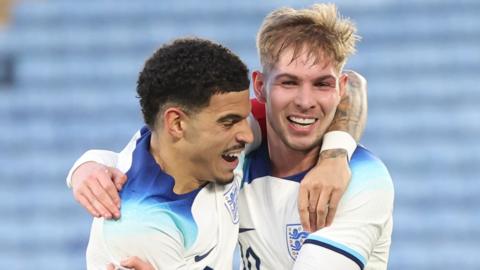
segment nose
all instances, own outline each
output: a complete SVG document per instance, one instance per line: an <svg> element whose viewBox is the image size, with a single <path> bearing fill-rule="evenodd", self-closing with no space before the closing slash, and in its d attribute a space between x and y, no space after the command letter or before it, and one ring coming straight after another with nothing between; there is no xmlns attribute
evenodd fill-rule
<svg viewBox="0 0 480 270"><path fill-rule="evenodd" d="M248 123L247 119L243 119L241 124L240 127L239 131L237 133L236 138L239 142L248 144L253 142L253 133L249 123Z"/></svg>
<svg viewBox="0 0 480 270"><path fill-rule="evenodd" d="M308 86L304 86L299 88L298 89L294 100L296 107L302 110L308 110L314 107L315 105L314 100L312 94L313 89L310 89L312 88Z"/></svg>

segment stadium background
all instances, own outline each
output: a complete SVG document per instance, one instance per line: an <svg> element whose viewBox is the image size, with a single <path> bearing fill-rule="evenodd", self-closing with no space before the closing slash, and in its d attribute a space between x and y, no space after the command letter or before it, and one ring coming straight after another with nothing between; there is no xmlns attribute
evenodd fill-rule
<svg viewBox="0 0 480 270"><path fill-rule="evenodd" d="M20 270L27 269L84 269L84 251L89 230L90 218L74 201L64 182L68 168L83 151L90 148L121 149L142 122L135 96L135 82L144 60L161 44L177 36L194 35L213 39L225 45L241 56L252 70L258 67L255 46L255 35L264 15L278 6L306 7L312 1L221 1L171 1L18 1L0 0L0 269ZM337 2L341 12L356 22L363 40L358 44L358 53L347 66L363 73L369 81L369 114L368 125L362 141L385 161L390 169L396 187L395 222L389 270L410 269L480 269L480 186L478 182L480 173L480 121L478 78L480 67L480 2L476 0L439 1L350 0Z"/></svg>

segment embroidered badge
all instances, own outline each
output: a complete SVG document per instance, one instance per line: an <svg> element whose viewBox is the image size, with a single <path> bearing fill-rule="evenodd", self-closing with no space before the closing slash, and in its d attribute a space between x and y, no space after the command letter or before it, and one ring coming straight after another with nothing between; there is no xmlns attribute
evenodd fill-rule
<svg viewBox="0 0 480 270"><path fill-rule="evenodd" d="M227 192L224 193L224 197L225 201L224 203L231 217L234 224L237 224L239 221L238 202L237 204L239 189L238 183L235 180L232 185L230 187Z"/></svg>
<svg viewBox="0 0 480 270"><path fill-rule="evenodd" d="M303 231L303 227L299 224L287 224L286 227L286 235L288 251L292 259L295 261L301 248L303 244L303 243L309 234L308 233Z"/></svg>

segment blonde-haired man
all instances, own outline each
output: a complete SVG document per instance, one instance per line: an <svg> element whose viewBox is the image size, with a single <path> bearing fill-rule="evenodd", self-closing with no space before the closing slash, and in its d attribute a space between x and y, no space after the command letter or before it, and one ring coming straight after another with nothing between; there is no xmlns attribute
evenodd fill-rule
<svg viewBox="0 0 480 270"><path fill-rule="evenodd" d="M356 28L352 22L339 16L333 4L319 4L303 10L284 8L273 11L265 18L257 37L257 46L263 70L253 72L254 93L259 101L265 103L266 109L267 139L258 149L246 156L244 168L244 185L239 198L240 220L240 232L239 236L244 269L386 269L392 232L393 186L388 171L382 162L364 147L358 146L350 161L352 179L339 204L333 224L309 234L302 228L297 209L296 197L302 177L315 165L322 142L322 137L331 123L347 84L348 75L341 72L348 58L355 52Z"/></svg>

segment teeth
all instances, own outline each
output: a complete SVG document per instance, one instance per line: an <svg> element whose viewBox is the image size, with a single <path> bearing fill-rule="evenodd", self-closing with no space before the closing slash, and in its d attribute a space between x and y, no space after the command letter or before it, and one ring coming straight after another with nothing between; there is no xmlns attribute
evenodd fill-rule
<svg viewBox="0 0 480 270"><path fill-rule="evenodd" d="M314 118L303 118L291 116L287 118L289 119L289 120L295 123L303 125L308 125L312 124L317 120Z"/></svg>
<svg viewBox="0 0 480 270"><path fill-rule="evenodd" d="M226 156L233 158L238 158L240 155L240 153L228 153L230 154L226 154Z"/></svg>

